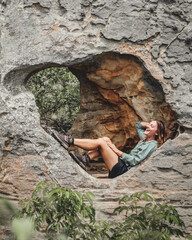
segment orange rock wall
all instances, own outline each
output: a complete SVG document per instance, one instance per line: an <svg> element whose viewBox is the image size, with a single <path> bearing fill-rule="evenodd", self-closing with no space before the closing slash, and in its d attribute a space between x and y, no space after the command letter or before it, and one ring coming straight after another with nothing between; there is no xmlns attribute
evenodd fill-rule
<svg viewBox="0 0 192 240"><path fill-rule="evenodd" d="M176 129L175 130L176 115L165 101L164 94L162 89L157 80L153 78L138 59L129 55L123 55L116 53L106 53L97 56L92 60L73 66L72 70L81 81L81 108L78 116L70 132L73 136L91 138L95 138L104 136L108 136L118 147L127 151L134 147L138 140L137 134L135 130L135 122L140 120L149 121L159 119L165 122L168 138L170 138ZM84 120L84 115L87 118Z"/></svg>

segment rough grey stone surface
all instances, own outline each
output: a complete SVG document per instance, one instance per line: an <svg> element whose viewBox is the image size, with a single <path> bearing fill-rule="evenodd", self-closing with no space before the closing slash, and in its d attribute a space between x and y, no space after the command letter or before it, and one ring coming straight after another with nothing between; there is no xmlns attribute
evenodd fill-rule
<svg viewBox="0 0 192 240"><path fill-rule="evenodd" d="M46 180L56 180L60 185L78 189L91 190L96 193L101 215L109 213L115 204L115 200L124 193L129 193L140 190L145 190L152 193L161 200L174 204L180 212L186 224L188 232L192 233L191 187L192 173L192 139L192 122L192 70L191 66L192 58L192 5L191 0L158 1L154 0L147 1L137 0L132 1L118 0L76 0L72 1L62 0L17 0L13 1L5 0L0 2L0 139L1 155L0 191L14 198L19 198L30 193L37 181ZM162 85L166 101L177 114L178 123L185 128L185 133L179 135L176 139L167 141L149 160L124 175L113 180L105 179L96 179L83 171L72 160L64 149L40 127L39 115L33 95L25 89L24 84L33 72L52 66L73 66L104 52L114 52L137 56L154 78ZM104 201L101 206L100 201Z"/></svg>

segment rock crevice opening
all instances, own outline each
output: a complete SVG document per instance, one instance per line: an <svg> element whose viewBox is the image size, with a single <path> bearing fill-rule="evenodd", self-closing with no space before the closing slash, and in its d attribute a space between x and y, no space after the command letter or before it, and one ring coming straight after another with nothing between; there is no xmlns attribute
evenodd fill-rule
<svg viewBox="0 0 192 240"><path fill-rule="evenodd" d="M80 110L74 123L69 133L74 137L83 138L96 138L105 136L109 137L116 146L123 151L129 153L131 149L135 146L139 139L135 129L135 122L140 120L149 121L157 119L162 120L165 124L167 132L167 139L173 139L178 133L178 126L176 114L165 100L163 89L159 81L153 77L138 58L132 55L120 54L116 52L109 52L97 55L80 63L70 65L69 68L74 75L79 79L81 96ZM24 67L20 70L15 70L8 74L4 83L12 92L16 96L26 91L24 85L32 74L45 68L58 66L57 64L47 63L29 67ZM97 170L96 164L91 165L91 169L96 171L89 171L93 176ZM104 163L99 164L99 169L103 169L103 173L107 173L104 167ZM81 150L77 149L76 150L81 152Z"/></svg>
<svg viewBox="0 0 192 240"><path fill-rule="evenodd" d="M130 55L123 55L112 52L111 52L98 55L80 64L74 65L71 67L71 71L78 77L81 83L81 106L80 111L70 133L79 137L84 137L89 138L105 136L110 137L115 144L120 148L129 151L137 143L138 139L135 129L135 122L140 120L149 121L155 119L159 119L165 122L167 133L167 138L173 138L178 126L175 112L170 107L168 103L166 103L163 89L158 80L153 78L151 75L139 60L138 58Z"/></svg>

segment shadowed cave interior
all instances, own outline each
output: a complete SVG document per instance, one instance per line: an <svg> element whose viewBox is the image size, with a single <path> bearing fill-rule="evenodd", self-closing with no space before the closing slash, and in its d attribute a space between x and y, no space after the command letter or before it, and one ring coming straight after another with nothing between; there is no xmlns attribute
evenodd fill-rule
<svg viewBox="0 0 192 240"><path fill-rule="evenodd" d="M166 102L162 86L157 79L154 79L144 66L142 62L136 57L131 55L122 55L118 53L111 52L98 55L78 64L68 66L70 71L80 80L80 110L69 132L70 135L77 138L96 138L105 136L109 137L116 146L123 151L129 153L131 149L135 146L139 139L134 126L136 121L149 121L159 119L165 123L167 137L172 139L177 136L179 129L179 124L177 123L176 114ZM95 160L97 161L92 161L88 170L90 174L98 178L107 176L107 171L101 157ZM82 150L72 147L72 149L82 153Z"/></svg>

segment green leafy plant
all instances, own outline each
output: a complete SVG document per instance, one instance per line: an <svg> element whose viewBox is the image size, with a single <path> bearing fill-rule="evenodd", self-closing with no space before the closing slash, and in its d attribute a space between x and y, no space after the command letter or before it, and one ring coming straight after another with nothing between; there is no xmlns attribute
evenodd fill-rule
<svg viewBox="0 0 192 240"><path fill-rule="evenodd" d="M28 240L33 230L33 226L38 230L46 233L47 239L67 240L68 238L73 239L100 240L170 240L172 235L180 237L183 236L187 239L192 239L192 237L184 234L184 224L175 208L165 204L161 204L155 201L152 195L141 192L136 193L129 196L125 195L119 199L119 206L114 210L114 214L118 214L118 216L114 216L115 222L96 221L95 216L95 210L93 207L92 193L82 193L73 191L68 188L63 189L54 183L48 183L42 182L37 185L30 199L20 201L21 209L20 211L11 203L5 200L0 201L0 224L10 225L8 223L13 214L15 215L11 224L15 237L19 240ZM118 217L121 220L118 222Z"/></svg>
<svg viewBox="0 0 192 240"><path fill-rule="evenodd" d="M114 224L114 226L111 230L112 234L111 239L120 240L149 240L171 240L170 235L180 236L184 235L182 230L181 230L184 226L184 222L181 220L177 211L173 206L169 206L164 204L157 203L151 195L146 193L139 192L130 196L126 195L119 199L119 204L120 206L115 209L114 212L120 214L125 214L122 216L123 220L119 223Z"/></svg>
<svg viewBox="0 0 192 240"><path fill-rule="evenodd" d="M92 193L82 193L75 191L73 191L68 188L64 189L58 186L54 183L50 183L41 182L37 186L33 193L30 199L21 201L20 203L24 207L16 217L21 217L26 216L30 217L34 220L35 226L37 230L45 230L48 232L63 232L66 236L70 236L74 239L104 239L102 238L105 234L107 237L107 232L109 225L101 222L96 225L95 216L95 209L93 208Z"/></svg>
<svg viewBox="0 0 192 240"><path fill-rule="evenodd" d="M54 68L48 68L37 73L32 76L26 84L26 88L30 90L34 94L37 106L38 106L42 125L52 127L59 131L68 131L71 127L76 117L80 107L80 85L79 81L67 68L61 67L56 67Z"/></svg>

